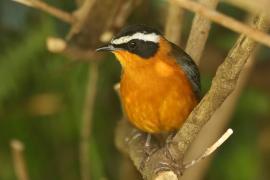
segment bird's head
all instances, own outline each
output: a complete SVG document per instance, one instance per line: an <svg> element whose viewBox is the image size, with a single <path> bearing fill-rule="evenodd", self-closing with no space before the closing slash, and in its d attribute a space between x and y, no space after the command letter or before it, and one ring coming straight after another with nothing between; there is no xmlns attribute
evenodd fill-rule
<svg viewBox="0 0 270 180"><path fill-rule="evenodd" d="M111 40L109 44L103 46L97 49L97 51L110 51L114 53L121 64L124 67L131 65L146 64L153 60L156 56L162 52L164 53L168 48L168 44L159 31L153 28L143 25L133 25L127 27L123 29Z"/></svg>

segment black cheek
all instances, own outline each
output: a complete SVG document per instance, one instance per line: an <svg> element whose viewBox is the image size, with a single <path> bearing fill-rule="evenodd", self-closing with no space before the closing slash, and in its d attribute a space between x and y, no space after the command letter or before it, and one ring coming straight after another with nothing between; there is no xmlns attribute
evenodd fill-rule
<svg viewBox="0 0 270 180"><path fill-rule="evenodd" d="M158 44L157 44L153 42L141 42L137 47L137 49L132 53L134 53L141 57L146 59L150 58L154 56L158 50L159 47Z"/></svg>

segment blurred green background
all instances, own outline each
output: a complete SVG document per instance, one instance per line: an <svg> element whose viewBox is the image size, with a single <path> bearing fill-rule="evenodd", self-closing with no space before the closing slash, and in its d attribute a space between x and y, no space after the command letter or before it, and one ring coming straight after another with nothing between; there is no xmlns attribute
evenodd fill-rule
<svg viewBox="0 0 270 180"><path fill-rule="evenodd" d="M46 48L45 42L48 36L64 37L69 27L65 24L51 17L36 10L27 8L7 0L0 0L0 7L0 180L16 180L11 154L10 141L15 138L21 140L25 146L25 156L31 180L79 180L79 161L78 154L80 123L81 123L89 65L85 62L73 61L63 56L50 53ZM247 86L242 94L233 118L230 125L235 131L234 135L223 146L218 152L205 179L240 180L270 179L270 65L270 50L262 46L256 59L256 64ZM120 66L111 54L105 57L107 58L99 63L99 74L98 87L94 111L91 145L91 151L92 175L94 180L98 180L103 178L117 180L119 176L119 170L121 157L114 145L113 134L116 123L121 117L121 111L118 98L112 86L119 81L120 73ZM221 63L237 38L236 34L219 26L213 25L201 66L203 88L205 92L209 87L217 66ZM152 1L143 2L133 13L127 23L143 23L163 27L165 16L164 12L165 6L164 1ZM245 20L246 13L236 8L220 3L219 10L238 19ZM51 1L47 2L68 11L75 10L75 5L72 0L64 1ZM185 42L188 36L193 15L186 12L183 33L183 42Z"/></svg>

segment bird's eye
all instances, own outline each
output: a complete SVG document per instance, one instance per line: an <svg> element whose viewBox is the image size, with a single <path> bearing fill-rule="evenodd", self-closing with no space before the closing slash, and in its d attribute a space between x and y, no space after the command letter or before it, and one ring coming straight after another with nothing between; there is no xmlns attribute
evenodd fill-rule
<svg viewBox="0 0 270 180"><path fill-rule="evenodd" d="M130 50L132 50L136 49L137 45L136 42L132 41L128 43L128 46Z"/></svg>

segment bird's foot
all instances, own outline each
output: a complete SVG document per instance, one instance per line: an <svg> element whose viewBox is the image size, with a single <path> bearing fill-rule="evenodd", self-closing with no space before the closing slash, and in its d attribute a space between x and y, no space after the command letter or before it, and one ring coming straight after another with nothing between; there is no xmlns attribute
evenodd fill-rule
<svg viewBox="0 0 270 180"><path fill-rule="evenodd" d="M170 151L170 147L171 145L175 145L175 142L173 140L175 133L173 133L169 135L166 140L165 145L165 154L167 158L174 162L176 162L176 160L172 155Z"/></svg>

